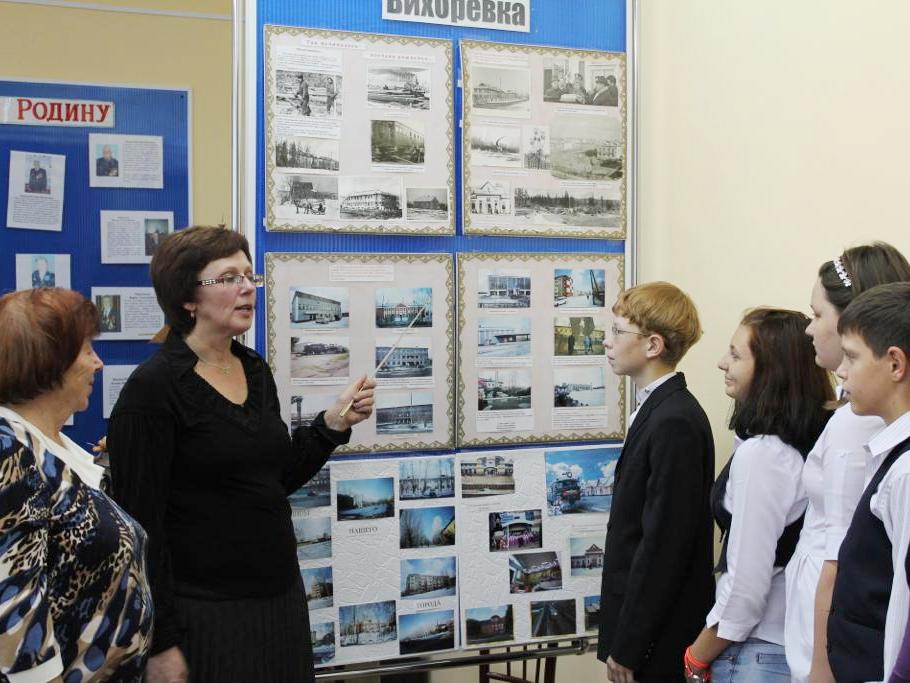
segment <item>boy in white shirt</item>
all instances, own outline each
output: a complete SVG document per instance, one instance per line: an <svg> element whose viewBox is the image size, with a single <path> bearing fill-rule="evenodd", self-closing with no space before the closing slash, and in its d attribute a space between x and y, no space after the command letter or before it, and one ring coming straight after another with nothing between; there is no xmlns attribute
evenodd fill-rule
<svg viewBox="0 0 910 683"><path fill-rule="evenodd" d="M910 457L904 457L910 450L910 283L895 283L874 287L855 298L845 310L838 323L844 359L836 374L843 380L844 393L856 414L881 416L887 426L866 445L869 456L882 462L859 502L838 557L838 570L828 623L829 661L836 681L886 681L894 665L906 624L910 600L905 563L910 542Z"/></svg>

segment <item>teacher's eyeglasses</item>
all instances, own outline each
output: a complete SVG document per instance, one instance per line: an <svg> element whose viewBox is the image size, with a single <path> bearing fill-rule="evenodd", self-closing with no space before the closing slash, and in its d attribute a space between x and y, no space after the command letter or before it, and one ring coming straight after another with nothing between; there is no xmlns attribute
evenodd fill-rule
<svg viewBox="0 0 910 683"><path fill-rule="evenodd" d="M195 285L202 286L208 286L220 284L224 287L239 287L247 279L254 287L260 287L264 285L264 276L256 274L230 274L216 278L206 279L197 281Z"/></svg>

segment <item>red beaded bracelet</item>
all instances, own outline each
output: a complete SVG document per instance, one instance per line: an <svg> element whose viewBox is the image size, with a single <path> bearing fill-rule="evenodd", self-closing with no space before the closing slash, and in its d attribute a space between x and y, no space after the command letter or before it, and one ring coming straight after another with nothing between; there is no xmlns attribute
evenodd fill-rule
<svg viewBox="0 0 910 683"><path fill-rule="evenodd" d="M708 681L710 680L710 664L701 661L692 654L690 645L686 650L684 654L684 667L688 676L697 672L705 672L702 676L703 680Z"/></svg>

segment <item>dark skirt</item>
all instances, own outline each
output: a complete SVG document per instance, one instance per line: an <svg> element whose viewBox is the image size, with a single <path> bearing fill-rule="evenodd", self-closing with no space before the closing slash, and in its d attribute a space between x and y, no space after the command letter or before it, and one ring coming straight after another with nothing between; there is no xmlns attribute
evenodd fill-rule
<svg viewBox="0 0 910 683"><path fill-rule="evenodd" d="M305 592L301 579L289 591L275 597L232 600L210 600L177 595L175 599L178 616L185 631L181 647L188 664L190 683L311 683L314 679L310 631Z"/></svg>

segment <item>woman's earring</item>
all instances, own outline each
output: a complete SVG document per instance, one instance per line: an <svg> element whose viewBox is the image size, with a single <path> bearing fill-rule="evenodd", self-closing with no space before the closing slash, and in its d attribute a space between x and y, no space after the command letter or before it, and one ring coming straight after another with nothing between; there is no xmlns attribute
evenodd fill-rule
<svg viewBox="0 0 910 683"><path fill-rule="evenodd" d="M194 319L195 319L196 316L195 311L190 311L189 313L191 318Z"/></svg>

